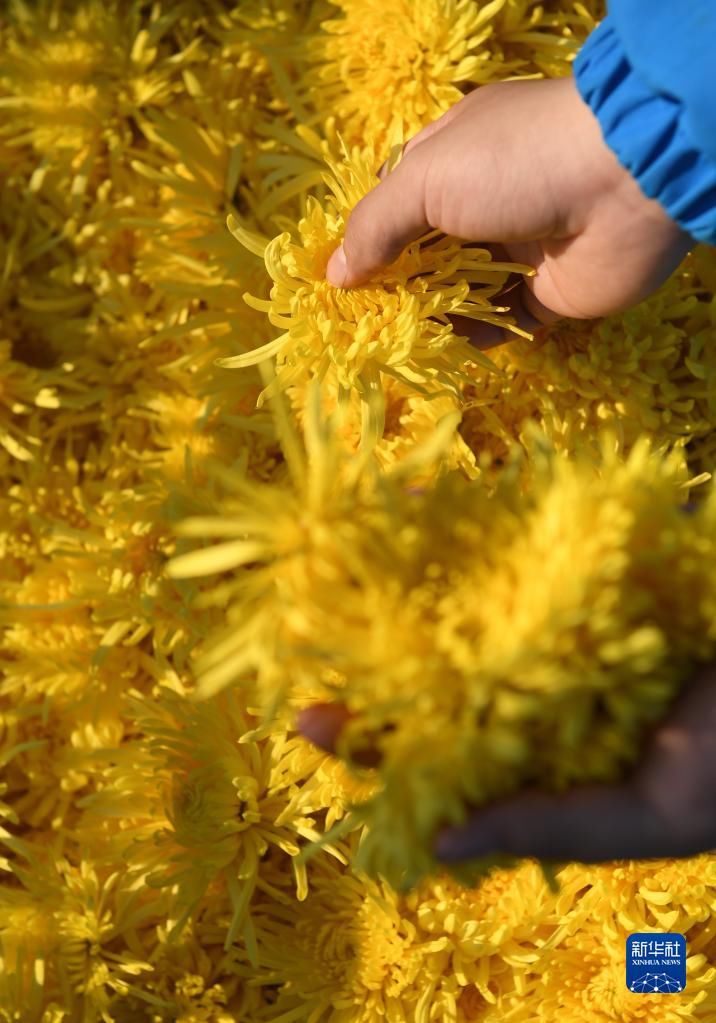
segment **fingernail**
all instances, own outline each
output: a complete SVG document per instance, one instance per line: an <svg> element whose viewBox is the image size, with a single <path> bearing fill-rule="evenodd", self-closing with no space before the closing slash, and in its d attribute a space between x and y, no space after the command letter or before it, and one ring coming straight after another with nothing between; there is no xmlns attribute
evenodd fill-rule
<svg viewBox="0 0 716 1023"><path fill-rule="evenodd" d="M334 752L337 736L350 718L351 714L343 704L319 704L303 709L297 716L297 727L301 734L312 743L328 752Z"/></svg>
<svg viewBox="0 0 716 1023"><path fill-rule="evenodd" d="M326 278L330 284L336 287L343 287L347 276L347 264L343 244L333 252L328 262L326 270Z"/></svg>

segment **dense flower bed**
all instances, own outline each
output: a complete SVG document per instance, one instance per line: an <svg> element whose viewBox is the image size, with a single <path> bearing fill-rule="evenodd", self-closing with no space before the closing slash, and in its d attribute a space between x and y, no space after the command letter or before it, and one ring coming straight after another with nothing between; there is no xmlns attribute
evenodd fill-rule
<svg viewBox="0 0 716 1023"><path fill-rule="evenodd" d="M510 77L568 75L573 54L604 11L592 0L539 5L530 0L77 0L15 1L0 17L0 1015L1 1023L394 1023L706 1022L716 1017L715 857L559 867L550 881L532 859L445 872L432 861L431 838L440 822L460 819L465 807L534 782L556 790L581 779L613 779L636 760L643 729L663 715L694 664L715 653L715 501L708 482L716 443L716 258L699 248L652 298L624 315L522 336L499 302L508 275L529 269L495 263L481 247L429 234L362 290L335 292L323 275L349 212L399 145L473 87ZM687 990L675 996L631 994L624 985L624 937L644 929L684 932L689 949ZM296 732L297 709L338 697L356 712L339 759L324 755ZM454 332L451 312L505 325L515 339L484 357ZM379 768L360 768L351 757L369 735L384 754Z"/></svg>

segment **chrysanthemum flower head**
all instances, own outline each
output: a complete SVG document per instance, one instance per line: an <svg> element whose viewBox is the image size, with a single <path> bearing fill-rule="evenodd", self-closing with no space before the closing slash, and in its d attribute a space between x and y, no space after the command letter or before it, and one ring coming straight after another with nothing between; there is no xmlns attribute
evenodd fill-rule
<svg viewBox="0 0 716 1023"><path fill-rule="evenodd" d="M557 897L545 886L537 863L528 861L517 871L496 871L478 888L463 888L443 874L425 882L408 895L399 895L383 880L372 880L360 871L344 868L332 860L316 859L309 866L310 893L301 906L277 906L262 898L255 912L260 965L258 975L279 985L275 1014L301 1013L319 1019L333 1005L329 1018L339 1023L373 1020L377 1015L426 1022L435 1017L453 1023L484 1019L497 1020L508 997L526 989L526 978L542 970L552 954L560 920L556 909ZM237 972L246 978L251 974L237 949ZM354 855L358 839L355 835L346 846ZM575 929L582 914L574 912L569 922Z"/></svg>
<svg viewBox="0 0 716 1023"><path fill-rule="evenodd" d="M262 485L214 464L211 469L224 483L226 496L220 503L221 513L192 515L174 526L181 537L224 537L226 541L212 548L178 552L167 566L168 575L180 579L221 572L233 573L225 581L195 597L196 607L226 607L227 627L221 638L203 643L195 658L202 695L210 695L251 671L258 670L266 681L258 698L261 706L275 705L278 694L286 689L292 670L304 662L302 644L308 643L306 695L320 687L339 687L341 677L331 672L332 658L326 657L316 678L313 645L319 629L314 613L323 614L314 598L319 594L354 590L356 614L368 589L380 590L393 565L392 533L409 524L412 498L403 480L438 456L454 431L457 415L443 418L429 443L393 468L397 478L383 490L370 451L351 458L339 434L336 418L323 422L320 393L315 380L305 424L306 451L287 422L283 423L283 440L290 476L280 484ZM406 528L397 541L409 552L424 545L416 531ZM280 402L281 418L287 412Z"/></svg>
<svg viewBox="0 0 716 1023"><path fill-rule="evenodd" d="M178 392L155 392L142 411L150 425L153 449L158 452L157 462L161 477L169 481L188 481L193 486L207 483L207 461L215 459L224 464L232 464L238 459L244 459L250 471L260 473L269 469L275 464L278 452L270 418L254 412L255 403L261 388L260 382L247 375L241 386L225 396L225 402L220 410L210 398L194 397Z"/></svg>
<svg viewBox="0 0 716 1023"><path fill-rule="evenodd" d="M709 852L688 858L626 861L591 866L586 877L584 865L571 864L560 871L560 880L565 879L568 884L582 883L587 879L591 888L590 916L610 921L615 915L629 932L657 930L698 933L707 925L716 903L716 862Z"/></svg>
<svg viewBox="0 0 716 1023"><path fill-rule="evenodd" d="M109 1012L112 1023L222 1023L233 1023L236 1019L255 1018L252 1014L261 1004L261 992L247 987L237 976L224 969L218 960L223 957L223 942L218 939L212 913L207 912L199 925L185 931L180 940L168 940L165 925L144 929L140 937L151 950L153 972L142 977L138 986L142 994L117 997L111 1004Z"/></svg>
<svg viewBox="0 0 716 1023"><path fill-rule="evenodd" d="M181 554L171 565L177 576L224 570L233 574L215 588L216 598L228 604L227 627L202 653L196 664L206 692L240 677L267 709L292 693L344 701L357 717L344 730L341 750L348 755L377 734L384 759L379 773L383 788L358 814L368 825L357 861L403 885L431 869L430 837L441 819L460 819L463 800L480 803L531 782L555 789L585 779L611 779L635 757L642 729L665 712L691 662L708 655L716 639L712 625L715 595L707 566L716 555L710 531L716 503L711 499L697 515L684 515L683 462L677 454L662 460L641 443L624 463L605 440L599 470L588 457L569 462L555 456L536 455L527 495L518 471L503 473L494 492L453 473L421 493L408 493L396 473L378 479L354 462L348 477L333 444L321 439L314 420L307 474L299 489L265 493L239 482L240 498L230 516L188 520L185 534L230 537L218 547Z"/></svg>
<svg viewBox="0 0 716 1023"><path fill-rule="evenodd" d="M263 899L256 912L257 941L260 952L260 972L281 984L275 1010L278 1018L291 1012L290 1018L320 1018L333 1009L330 1018L340 1021L368 1021L385 1014L388 1008L400 1018L409 1018L423 992L429 946L421 943L412 922L401 914L397 897L388 886L345 870L336 861L325 859L311 865L309 898L299 906L278 906ZM236 967L245 975L247 967Z"/></svg>
<svg viewBox="0 0 716 1023"><path fill-rule="evenodd" d="M81 651L87 656L97 644L97 635L85 607L72 599L72 564L58 558L53 561L38 558L33 565L33 570L21 584L12 586L12 602L19 605L17 612L10 606L3 612L6 631L4 648L10 662L2 684L5 695L18 691L26 698L32 698L42 693L52 695L63 689L65 700L86 683L87 671L80 666ZM5 587L8 597L10 587Z"/></svg>
<svg viewBox="0 0 716 1023"><path fill-rule="evenodd" d="M595 14L582 4L554 11L526 0L397 0L388 9L377 0L331 0L339 10L302 44L295 57L308 67L297 87L291 91L282 83L278 86L297 115L299 96L307 98L323 117L337 115L345 138L351 144L362 144L368 138L384 156L391 145L411 136L455 104L468 88L510 77L566 74L581 42L596 23Z"/></svg>
<svg viewBox="0 0 716 1023"><path fill-rule="evenodd" d="M15 154L13 171L29 177L32 191L41 189L46 176L61 190L68 190L69 201L78 209L84 197L92 194L108 178L120 188L126 184L127 155L135 142L132 115L138 108L164 105L176 90L177 65L176 40L168 44L166 37L179 12L167 15L158 4L147 18L138 3L105 5L97 0L86 0L68 7L45 0L34 4L12 3L0 70L0 109L7 110L0 136L11 142Z"/></svg>
<svg viewBox="0 0 716 1023"><path fill-rule="evenodd" d="M48 694L62 705L85 698L90 687L98 706L112 689L102 678L102 666L116 645L135 648L127 652L120 673L137 668L136 646L157 624L159 647L166 632L149 609L159 595L157 584L163 576L164 544L174 542L158 511L162 497L150 484L142 492L108 488L100 470L92 480L88 461L84 462L89 478L77 483L78 464L70 458L65 465L46 466L47 479L52 479L53 487L43 486L29 467L22 483L11 488L13 522L26 530L29 549L22 581L2 586L8 600L3 619L10 625L4 643L12 658L1 688L6 692L19 692L31 697ZM178 639L176 614L181 615L181 597L173 587L160 599L173 624L165 618L166 629ZM154 623L141 622L136 614L142 605Z"/></svg>
<svg viewBox="0 0 716 1023"><path fill-rule="evenodd" d="M382 147L403 140L440 115L461 97L460 84L477 80L490 58L483 45L491 34L493 20L504 4L504 0L481 3L465 0L399 0L388 9L377 0L334 0L341 16L324 23L312 39L309 54L314 66L305 83L320 111L338 115L349 143L358 145L367 137Z"/></svg>
<svg viewBox="0 0 716 1023"><path fill-rule="evenodd" d="M219 366L241 368L275 355L278 370L274 389L283 389L308 377L323 378L331 368L343 393L356 388L367 407L372 396L380 409L372 428L382 434L382 381L387 375L416 390L429 383L454 392L465 375L465 363L491 368L494 364L454 331L448 314L457 314L501 326L523 335L500 306L492 303L511 272L531 273L529 268L516 264L493 262L488 251L433 232L408 247L394 263L375 274L373 281L364 287L347 290L333 287L324 279L327 261L341 238L351 208L378 182L376 162L371 153L356 151L341 164L329 161L331 197L324 206L308 198L306 214L297 226L296 238L286 231L268 243L245 229L230 216L229 227L242 244L263 258L273 283L269 300L245 296L250 305L267 313L272 325L284 331L272 342L244 355L218 360Z"/></svg>
<svg viewBox="0 0 716 1023"><path fill-rule="evenodd" d="M98 867L85 857L79 867L54 854L51 846L42 846L1 836L17 855L13 868L17 889L10 894L4 892L0 946L15 979L18 991L24 990L30 999L38 982L44 988L42 1001L49 1007L50 1003L61 1004L71 1015L111 1022L108 1010L112 999L118 994L140 993L134 981L152 968L136 950L130 952L125 943L128 934L134 932L139 924L152 921L153 895L130 883L124 871L111 871ZM32 955L38 955L34 965Z"/></svg>
<svg viewBox="0 0 716 1023"><path fill-rule="evenodd" d="M302 738L289 736L277 725L272 737L254 735L259 720L247 710L241 693L234 692L199 703L163 686L153 700L135 700L133 711L140 738L113 753L116 765L105 770L97 797L88 801L87 839L100 848L106 839L128 859L132 873L153 887L170 892L175 922L171 937L178 936L208 891L224 891L231 914L223 939L227 949L240 933L250 948L253 940L248 910L256 886L261 883L262 859L273 845L289 857L299 899L306 897L306 868L297 858L303 839L318 840L319 834L296 787L308 779L325 755L308 746ZM110 825L117 814L126 816L123 828L115 833Z"/></svg>
<svg viewBox="0 0 716 1023"><path fill-rule="evenodd" d="M581 0L553 5L537 5L528 0L507 0L496 15L490 46L492 59L491 70L498 76L498 80L540 74L549 77L560 77L571 73L571 65L580 47L606 13L604 0Z"/></svg>
<svg viewBox="0 0 716 1023"><path fill-rule="evenodd" d="M684 1019L705 1023L713 1017L716 1005L713 989L716 972L703 954L697 953L687 957L687 982L684 990L667 996L645 992L634 993L627 988L624 977L624 949L629 932L617 918L613 917L606 926L602 919L583 921L551 954L541 974L531 977L526 990L516 992L503 1009L518 1013L525 1002L530 1005L533 1019L542 1023L550 1023L558 1012L568 1011L569 1015L589 1023L671 1023ZM680 931L682 925L678 918L673 930Z"/></svg>

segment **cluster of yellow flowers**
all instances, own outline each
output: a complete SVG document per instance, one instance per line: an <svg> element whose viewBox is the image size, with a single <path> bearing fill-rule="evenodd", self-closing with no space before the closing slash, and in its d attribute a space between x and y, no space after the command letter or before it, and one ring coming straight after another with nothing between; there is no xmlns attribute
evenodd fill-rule
<svg viewBox="0 0 716 1023"><path fill-rule="evenodd" d="M490 870L469 886L431 861L430 838L441 821L462 819L463 807L535 782L556 790L582 778L614 779L637 756L643 728L664 714L690 666L716 650L716 501L704 484L716 450L716 258L698 248L655 296L627 314L591 323L563 322L532 340L510 323L498 297L513 266L442 235L426 235L364 289L339 294L322 276L351 209L401 142L474 87L509 77L562 75L604 10L597 0L394 0L11 0L0 17L0 950L0 1023L428 1023L706 1021L716 1018L716 857L561 867L551 888L534 860ZM689 949L687 989L676 996L630 994L623 981L625 935L654 929L684 932ZM337 696L357 713L341 739L344 759L328 757L296 732L296 709ZM516 338L485 358L453 331L451 313L505 325ZM370 735L384 754L379 770L359 768L350 756Z"/></svg>

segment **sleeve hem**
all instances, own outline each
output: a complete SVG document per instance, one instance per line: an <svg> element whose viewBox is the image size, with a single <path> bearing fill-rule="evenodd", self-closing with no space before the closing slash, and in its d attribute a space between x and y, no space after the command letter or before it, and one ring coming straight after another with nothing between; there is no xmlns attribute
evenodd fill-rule
<svg viewBox="0 0 716 1023"><path fill-rule="evenodd" d="M575 61L574 74L579 93L598 119L606 142L624 167L631 173L646 196L659 202L671 218L686 232L699 241L716 246L716 164L696 146L686 130L683 105L672 97L654 92L632 68L608 16L591 34Z"/></svg>

